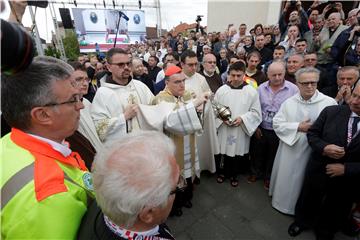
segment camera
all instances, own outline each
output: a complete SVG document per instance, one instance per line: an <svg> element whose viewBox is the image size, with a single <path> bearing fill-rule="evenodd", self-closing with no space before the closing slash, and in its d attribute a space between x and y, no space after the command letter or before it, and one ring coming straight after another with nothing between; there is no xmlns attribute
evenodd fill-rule
<svg viewBox="0 0 360 240"><path fill-rule="evenodd" d="M291 0L290 3L291 8L292 7L296 7L296 2L298 1L294 0Z"/></svg>
<svg viewBox="0 0 360 240"><path fill-rule="evenodd" d="M197 17L195 21L197 22L201 22L202 20L203 15L197 15Z"/></svg>
<svg viewBox="0 0 360 240"><path fill-rule="evenodd" d="M1 73L8 75L14 74L20 72L24 70L29 66L33 59L35 53L35 49L33 40L29 33L24 29L17 24L8 22L4 20L0 19L1 23L1 49L2 53L1 56Z"/></svg>
<svg viewBox="0 0 360 240"><path fill-rule="evenodd" d="M355 34L355 36L359 37L360 35L360 31L357 31L353 34Z"/></svg>
<svg viewBox="0 0 360 240"><path fill-rule="evenodd" d="M28 0L27 3L29 6L34 6L42 8L46 8L48 5L48 1L41 1L31 0L33 1Z"/></svg>

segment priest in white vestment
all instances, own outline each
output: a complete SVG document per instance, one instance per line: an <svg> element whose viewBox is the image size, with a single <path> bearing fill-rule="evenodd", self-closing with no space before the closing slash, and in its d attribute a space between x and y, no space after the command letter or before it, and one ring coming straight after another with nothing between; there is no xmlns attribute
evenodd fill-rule
<svg viewBox="0 0 360 240"><path fill-rule="evenodd" d="M129 56L124 50L117 48L112 48L107 52L108 69L111 73L111 75L105 75L101 80L101 86L97 91L92 103L91 110L91 115L95 125L99 137L102 142L106 142L113 141L120 138L129 132L136 131L142 128L137 117L138 109L138 104L150 104L153 97L153 95L147 86L140 81L132 79L130 75L131 69L131 62Z"/></svg>
<svg viewBox="0 0 360 240"><path fill-rule="evenodd" d="M269 195L272 196L272 206L276 209L283 213L293 215L295 210L295 206L301 190L306 166L311 152L311 148L308 144L306 134L311 125L317 118L320 113L326 106L335 105L337 104L335 100L323 94L316 89L320 72L312 67L299 69L295 75L297 85L300 91L295 95L287 99L281 106L278 112L273 119L273 128L280 140L273 167L271 177Z"/></svg>
<svg viewBox="0 0 360 240"><path fill-rule="evenodd" d="M223 169L220 165L217 182L222 183L227 175L230 179L230 182L233 187L237 187L238 183L237 176L237 166L236 161L241 161L243 156L249 152L250 138L252 136L262 120L260 102L258 92L244 81L245 73L245 64L241 62L236 62L229 67L229 82L218 89L214 98L214 104L219 103L230 108L231 114L232 122L218 120L218 137L220 148L220 152L223 156Z"/></svg>
<svg viewBox="0 0 360 240"><path fill-rule="evenodd" d="M174 141L176 148L176 152L175 157L180 169L180 174L186 179L187 185L183 193L177 193L174 205L172 210L172 214L179 216L182 214L181 206L190 207L192 206L191 200L193 193L193 180L196 174L200 178L200 170L198 154L196 144L195 132L202 129L202 125L197 112L202 111L202 107L206 102L210 93L203 93L195 99L191 96L191 93L185 90L185 76L181 68L174 66L170 66L165 73L165 81L166 85L165 89L158 94L153 100L153 104L168 103L173 103L176 114L170 113L164 123L164 132ZM192 125L192 129L188 127Z"/></svg>
<svg viewBox="0 0 360 240"><path fill-rule="evenodd" d="M215 122L215 116L212 110L211 104L206 104L203 112L204 118L204 131L202 135L196 136L197 142L197 147L199 152L200 170L207 170L213 173L216 171L216 168L214 155L219 154L219 146L217 138ZM181 65L186 78L185 86L185 90L190 92L194 98L202 94L208 92L212 92L204 76L196 72L198 62L197 58L196 53L190 50L186 50L181 56Z"/></svg>

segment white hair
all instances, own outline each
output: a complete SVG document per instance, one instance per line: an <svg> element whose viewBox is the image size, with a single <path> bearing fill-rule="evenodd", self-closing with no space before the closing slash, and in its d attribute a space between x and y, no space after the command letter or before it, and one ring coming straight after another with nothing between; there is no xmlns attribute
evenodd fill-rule
<svg viewBox="0 0 360 240"><path fill-rule="evenodd" d="M95 193L97 202L104 214L110 218L115 223L120 226L131 227L144 207L164 207L167 203L168 198L172 187L172 174L170 158L174 156L175 151L175 147L171 139L160 132L154 131L141 131L134 134L129 134L113 144L106 146L96 156L92 167Z"/></svg>
<svg viewBox="0 0 360 240"><path fill-rule="evenodd" d="M308 73L312 73L316 74L317 81L319 81L320 75L320 71L317 69L313 67L308 67L304 68L300 68L300 69L296 71L295 76L296 81L299 81L300 76L303 74Z"/></svg>

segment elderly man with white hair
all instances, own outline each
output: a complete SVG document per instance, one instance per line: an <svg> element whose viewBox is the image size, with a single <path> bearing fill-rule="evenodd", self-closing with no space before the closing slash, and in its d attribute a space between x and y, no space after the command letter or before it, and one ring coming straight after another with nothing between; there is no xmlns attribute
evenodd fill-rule
<svg viewBox="0 0 360 240"><path fill-rule="evenodd" d="M309 128L316 119L320 113L326 106L337 105L337 103L334 99L323 94L317 90L317 84L319 80L320 71L312 67L299 69L295 75L296 79L296 83L299 89L298 93L284 101L279 110L273 119L273 127L276 134L280 140L275 159L271 175L271 180L269 194L272 198L272 206L276 209L283 213L293 215L295 210L295 205L301 190L302 184L304 178L305 168L311 152L311 149L307 142L306 134Z"/></svg>
<svg viewBox="0 0 360 240"><path fill-rule="evenodd" d="M322 65L329 64L333 62L334 61L330 54L332 46L337 38L340 34L341 32L348 28L348 26L342 25L341 22L341 17L339 12L335 12L330 14L326 20L327 20L327 26L322 28L322 29L318 37L315 38L315 49L319 50L317 51L318 56L318 63Z"/></svg>
<svg viewBox="0 0 360 240"><path fill-rule="evenodd" d="M110 239L174 239L164 222L169 214L175 198L175 193L181 190L184 182L180 175L179 168L175 160L175 147L172 141L162 133L153 131L141 131L124 136L121 140L110 145L97 155L93 167L93 175L97 204L92 205L84 219L77 239L99 239L103 240Z"/></svg>

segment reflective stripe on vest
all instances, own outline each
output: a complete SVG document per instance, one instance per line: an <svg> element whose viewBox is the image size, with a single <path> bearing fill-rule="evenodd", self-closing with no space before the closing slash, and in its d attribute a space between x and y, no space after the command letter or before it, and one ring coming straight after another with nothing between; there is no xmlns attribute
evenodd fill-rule
<svg viewBox="0 0 360 240"><path fill-rule="evenodd" d="M28 183L33 180L34 166L34 161L33 163L25 167L19 171L8 180L1 189L1 211L7 203Z"/></svg>
<svg viewBox="0 0 360 240"><path fill-rule="evenodd" d="M1 211L11 199L27 184L33 180L34 176L34 161L33 163L25 167L12 176L4 185L1 189ZM93 199L89 190L85 188L73 180L64 172L64 179L65 179L79 187L85 190L87 195L87 206L89 206Z"/></svg>

